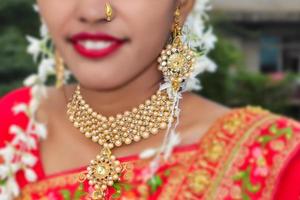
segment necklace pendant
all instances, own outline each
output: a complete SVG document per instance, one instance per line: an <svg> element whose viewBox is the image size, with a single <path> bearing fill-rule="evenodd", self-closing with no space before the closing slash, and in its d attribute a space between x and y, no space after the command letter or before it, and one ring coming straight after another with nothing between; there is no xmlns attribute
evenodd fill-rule
<svg viewBox="0 0 300 200"><path fill-rule="evenodd" d="M94 191L92 195L92 199L103 199L105 195L104 196L105 192L109 186L113 186L114 183L120 180L120 175L122 171L122 167L120 161L115 159L117 158L113 154L112 156L110 149L106 148L104 148L101 152L101 153L97 155L96 159L92 160L87 168L87 173L86 177L88 180L89 185L93 187Z"/></svg>

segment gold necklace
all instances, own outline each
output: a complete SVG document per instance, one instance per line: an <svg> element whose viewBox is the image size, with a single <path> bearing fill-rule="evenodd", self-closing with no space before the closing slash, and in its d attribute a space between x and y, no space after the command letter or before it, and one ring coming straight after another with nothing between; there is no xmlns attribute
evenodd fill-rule
<svg viewBox="0 0 300 200"><path fill-rule="evenodd" d="M115 116L106 117L94 111L86 102L83 98L80 92L80 86L78 85L74 93L67 106L67 112L69 119L77 129L86 136L103 147L100 153L96 157L96 159L92 160L87 168L87 173L80 177L81 181L88 179L90 184L94 189L92 196L93 199L103 199L108 186L112 186L116 182L120 180L120 175L122 171L122 165L111 152L114 147L118 147L124 144L130 144L147 138L152 134L154 135L158 133L160 129L166 129L168 125L169 120L174 120L171 114L171 110L173 102L165 91L158 91L142 104L130 111L126 111L122 114L118 114Z"/></svg>

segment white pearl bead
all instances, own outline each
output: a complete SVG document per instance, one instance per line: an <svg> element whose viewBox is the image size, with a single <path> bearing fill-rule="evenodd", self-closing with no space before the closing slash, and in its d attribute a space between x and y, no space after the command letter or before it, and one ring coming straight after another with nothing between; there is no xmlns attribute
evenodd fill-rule
<svg viewBox="0 0 300 200"><path fill-rule="evenodd" d="M101 187L104 191L105 189L106 191L107 187L106 185L102 185Z"/></svg>
<svg viewBox="0 0 300 200"><path fill-rule="evenodd" d="M119 167L118 167L115 169L117 173L120 173L121 172L121 168Z"/></svg>
<svg viewBox="0 0 300 200"><path fill-rule="evenodd" d="M112 181L108 181L108 185L111 186L113 186L114 182Z"/></svg>

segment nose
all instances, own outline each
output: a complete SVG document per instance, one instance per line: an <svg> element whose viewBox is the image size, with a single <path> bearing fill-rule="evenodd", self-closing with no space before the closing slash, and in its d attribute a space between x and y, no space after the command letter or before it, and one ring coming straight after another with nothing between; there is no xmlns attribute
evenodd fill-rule
<svg viewBox="0 0 300 200"><path fill-rule="evenodd" d="M107 22L105 12L105 0L79 0L80 4L79 2L77 9L78 14L78 18L80 22L90 24L94 24L98 23Z"/></svg>

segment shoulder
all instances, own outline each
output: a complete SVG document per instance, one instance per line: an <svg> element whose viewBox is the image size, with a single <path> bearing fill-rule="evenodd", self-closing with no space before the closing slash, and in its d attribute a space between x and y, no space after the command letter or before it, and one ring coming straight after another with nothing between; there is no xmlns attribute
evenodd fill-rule
<svg viewBox="0 0 300 200"><path fill-rule="evenodd" d="M183 94L183 98L180 102L179 106L181 110L179 127L177 129L182 135L182 144L188 144L195 143L195 141L199 141L202 137L210 128L214 123L215 125L216 120L230 112L231 109L222 105L207 99L191 92L187 92Z"/></svg>
<svg viewBox="0 0 300 200"><path fill-rule="evenodd" d="M247 106L239 108L227 109L219 114L211 114L211 112L219 112L218 106L211 106L204 114L203 109L196 108L191 113L202 112L203 118L207 117L212 119L213 123L209 126L209 130L203 136L199 144L199 163L205 163L214 167L209 169L209 173L215 189L226 190L228 195L236 194L239 198L243 196L248 199L255 199L259 197L262 199L272 199L273 195L280 196L279 200L288 199L297 199L300 193L300 124L297 120L281 115L272 112L257 106ZM228 183L233 187L227 188ZM296 186L289 186L295 182ZM217 182L213 182L217 179L222 181ZM211 190L212 194L218 193ZM210 105L209 104L202 104L202 106ZM201 104L197 103L195 105L201 106Z"/></svg>
<svg viewBox="0 0 300 200"><path fill-rule="evenodd" d="M300 162L300 123L296 120L270 111L259 107L247 106L248 107L238 108L233 110L228 115L224 116L217 126L216 133L214 139L225 146L223 150L224 155L231 157L231 160L226 160L225 162L231 163L233 173L228 173L233 179L234 185L241 188L245 187L243 180L250 181L251 187L246 191L242 191L242 195L248 195L251 199L260 193L263 199L273 199L273 195L278 191L283 194L276 194L277 199L296 199L296 196L290 196L292 192L300 194L300 188L296 189L288 186L295 181L285 178L291 175L291 171L295 175L295 166L299 172ZM285 191L290 191L285 193L282 187L285 187ZM260 187L255 188L259 182ZM300 172L297 177L300 178ZM292 167L294 170L290 170Z"/></svg>
<svg viewBox="0 0 300 200"><path fill-rule="evenodd" d="M26 123L26 115L22 114L23 113L18 114L13 110L18 108L14 107L22 104L27 104L30 100L30 88L28 87L21 87L23 88L19 88L12 91L0 98L0 137L1 135L0 147L3 146L5 141L10 139L9 138L9 129L10 125L15 124L15 123L23 127Z"/></svg>

